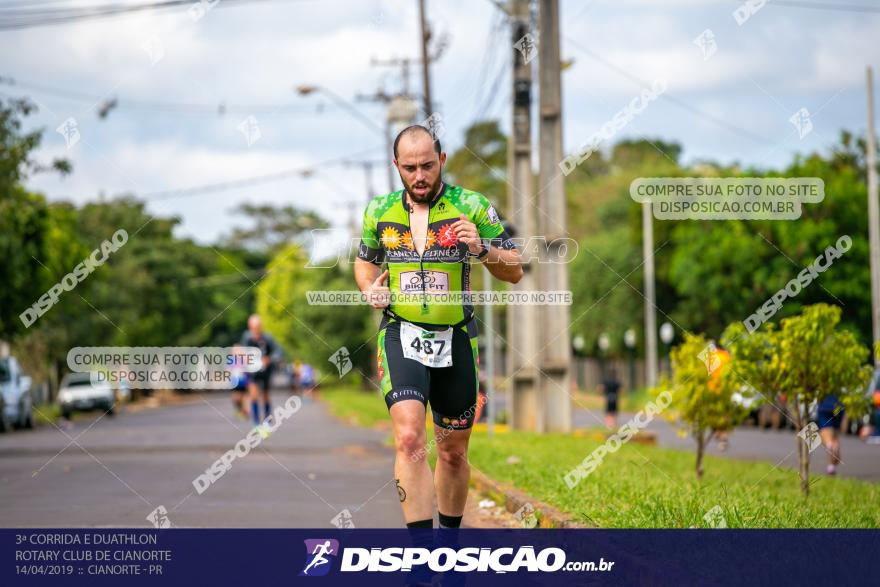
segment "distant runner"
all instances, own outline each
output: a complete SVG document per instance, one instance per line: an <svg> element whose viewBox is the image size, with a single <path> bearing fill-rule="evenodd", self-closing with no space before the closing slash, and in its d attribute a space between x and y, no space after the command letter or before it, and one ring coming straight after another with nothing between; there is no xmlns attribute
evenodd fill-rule
<svg viewBox="0 0 880 587"><path fill-rule="evenodd" d="M396 447L395 480L407 527L433 528L433 500L436 493L440 527L459 528L468 494L469 467L467 457L468 442L475 416L478 387L477 370L477 330L472 306L431 304L431 294L469 291L471 260L485 263L493 277L516 284L522 277L521 257L503 227L499 215L485 195L443 182L442 169L447 156L427 128L414 125L403 130L394 141L393 157L405 189L373 198L366 209L355 274L358 286L384 314L378 337L378 370L381 388L392 420ZM430 402L438 457L434 478L426 459L426 408ZM388 303L387 293L415 295L415 303Z"/></svg>
<svg viewBox="0 0 880 587"><path fill-rule="evenodd" d="M844 416L843 406L839 404L837 397L832 394L823 398L817 408L817 424L822 442L828 452L829 462L826 468L826 473L831 476L836 475L838 466L840 462L840 445L838 436Z"/></svg>
<svg viewBox="0 0 880 587"><path fill-rule="evenodd" d="M230 375L234 383L232 398L234 409L237 416L246 420L248 416L247 402L248 380L247 374L242 365L236 362L229 368ZM236 344L233 347L233 355L238 356L241 352L241 345Z"/></svg>
<svg viewBox="0 0 880 587"><path fill-rule="evenodd" d="M250 400L251 417L254 425L259 426L269 418L271 413L271 407L269 393L270 383L275 363L281 358L281 351L280 347L271 335L262 331L261 319L256 313L248 318L248 330L242 335L241 346L259 348L262 354L262 369L249 375L247 383ZM259 402L261 395L264 409L264 415L263 420L260 419ZM266 429L262 425L261 430Z"/></svg>

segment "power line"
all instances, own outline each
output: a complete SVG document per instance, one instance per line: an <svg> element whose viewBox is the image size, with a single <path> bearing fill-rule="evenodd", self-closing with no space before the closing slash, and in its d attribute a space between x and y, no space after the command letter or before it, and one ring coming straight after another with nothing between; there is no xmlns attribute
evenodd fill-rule
<svg viewBox="0 0 880 587"><path fill-rule="evenodd" d="M694 106L674 97L667 93L662 93L660 97L681 108L730 131L756 142L766 144L773 142L766 138L734 125L722 119L701 110ZM566 37L566 41L590 57L642 87L647 87L651 85L592 51L578 44L569 37Z"/></svg>
<svg viewBox="0 0 880 587"><path fill-rule="evenodd" d="M263 175L254 176L223 182L219 182L184 188L176 188L134 195L138 200L147 201L156 201L195 196L274 182L297 176L306 177L314 173L315 169L345 162L352 158L375 152L382 147L374 147L323 161L314 164Z"/></svg>
<svg viewBox="0 0 880 587"><path fill-rule="evenodd" d="M246 114L275 113L313 113L315 109L295 106L291 104L245 104L227 105L223 100L214 105L202 103L148 101L123 98L115 98L117 102L116 108L126 108L196 114L214 114L235 113ZM71 90L20 81L10 77L0 76L0 84L19 88L57 97L68 100L92 104L96 106L109 96L99 97ZM320 108L326 106L322 104Z"/></svg>
<svg viewBox="0 0 880 587"><path fill-rule="evenodd" d="M773 0L767 3L767 6L773 6L801 8L850 12L871 13L880 13L880 6L873 6L850 4L841 4L822 2L809 2L798 0Z"/></svg>
<svg viewBox="0 0 880 587"><path fill-rule="evenodd" d="M60 24L64 24L154 10L163 10L183 6L191 6L201 4L196 0L161 0L132 4L106 4L81 7L50 6L43 8L29 9L7 8L0 13L0 30L15 30ZM213 2L212 7L227 7L247 3L264 2L269 0L223 0L223 2ZM309 1L307 0L285 0L289 1Z"/></svg>

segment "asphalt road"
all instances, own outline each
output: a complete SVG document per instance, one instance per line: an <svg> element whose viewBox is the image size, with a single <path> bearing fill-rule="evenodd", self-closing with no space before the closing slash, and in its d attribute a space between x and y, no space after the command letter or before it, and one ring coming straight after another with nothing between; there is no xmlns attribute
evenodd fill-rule
<svg viewBox="0 0 880 587"><path fill-rule="evenodd" d="M388 433L345 426L328 414L323 404L304 398L302 408L246 456L233 460L231 468L199 495L192 481L247 435L250 423L234 417L228 394L215 392L197 396L195 403L106 416L96 413L75 419L70 429L47 426L0 435L0 527L151 527L146 517L162 505L171 524L180 527L333 527L332 520L346 508L355 527L400 527L404 524L393 478L393 452L382 444ZM280 405L288 396L274 393L272 407Z"/></svg>

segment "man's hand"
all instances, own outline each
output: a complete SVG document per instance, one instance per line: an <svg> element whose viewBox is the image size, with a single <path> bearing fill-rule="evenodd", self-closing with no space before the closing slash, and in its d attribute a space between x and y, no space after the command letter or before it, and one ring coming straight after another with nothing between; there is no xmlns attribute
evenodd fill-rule
<svg viewBox="0 0 880 587"><path fill-rule="evenodd" d="M468 220L464 214L461 214L459 220L452 224L452 229L459 240L467 245L469 250L473 255L477 255L483 251L483 244L480 238L476 225Z"/></svg>
<svg viewBox="0 0 880 587"><path fill-rule="evenodd" d="M389 271L385 269L372 283L366 292L369 302L373 308L380 309L388 307L390 300L390 290L384 283L389 275Z"/></svg>

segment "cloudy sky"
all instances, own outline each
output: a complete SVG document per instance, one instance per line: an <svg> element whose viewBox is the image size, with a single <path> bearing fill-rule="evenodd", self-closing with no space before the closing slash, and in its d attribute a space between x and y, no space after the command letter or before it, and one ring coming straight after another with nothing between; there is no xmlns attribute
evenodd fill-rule
<svg viewBox="0 0 880 587"><path fill-rule="evenodd" d="M0 92L5 96L28 95L41 109L27 124L47 129L39 158L68 157L75 170L67 179L37 175L28 185L54 199L87 200L129 192L147 197L151 212L181 216L181 233L208 243L242 222L229 212L242 201L290 204L316 210L343 227L367 199L363 169L350 162L387 160L382 137L383 105L356 101L355 96L401 90L400 68L374 66L371 60L418 56L419 29L416 0L273 0L192 5L50 26L0 30ZM656 79L666 81L666 93L636 116L615 138L656 137L683 143L686 161L707 159L769 167L785 165L794 154L826 149L842 129L865 132L865 65L880 66L880 4L874 0L810 0L767 3L739 25L734 13L742 3L724 0L562 0L562 58L574 62L563 74L564 142L567 153L574 150ZM447 151L460 146L465 128L476 120L493 116L509 128L511 38L502 12L489 0L426 0L436 37L446 37L446 47L432 71L435 109L443 118ZM105 0L0 0L0 29L23 10L104 4ZM355 104L358 117L318 93L302 98L293 89L300 84L320 85ZM275 175L276 181L248 182L231 189L185 192L189 188ZM73 117L80 140L68 148L65 137L54 129ZM803 137L790 119L803 108L809 113L811 128ZM373 172L374 191L387 191L386 169L379 164ZM117 105L104 120L97 117L96 106L115 97ZM413 66L409 89L421 93L420 72ZM143 4L149 0L124 0L123 4Z"/></svg>

